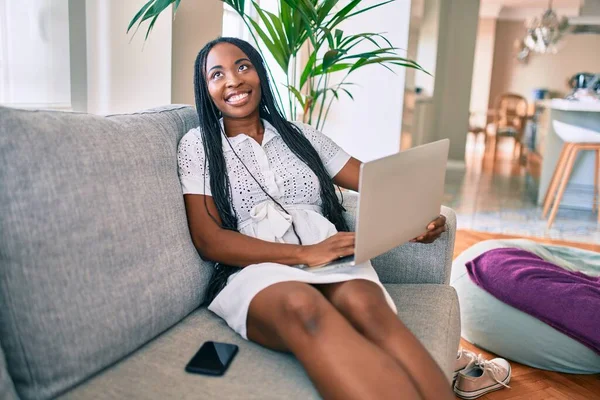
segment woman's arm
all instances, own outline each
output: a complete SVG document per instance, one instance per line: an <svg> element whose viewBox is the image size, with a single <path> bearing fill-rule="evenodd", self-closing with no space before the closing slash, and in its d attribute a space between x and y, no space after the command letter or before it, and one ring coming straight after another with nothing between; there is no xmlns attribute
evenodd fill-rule
<svg viewBox="0 0 600 400"><path fill-rule="evenodd" d="M334 176L333 180L335 184L344 188L358 192L359 186L359 179L361 162L355 158L351 157L341 170Z"/></svg>
<svg viewBox="0 0 600 400"><path fill-rule="evenodd" d="M310 266L320 265L344 256L352 255L354 247L354 233L342 232L335 235L318 244L306 246L268 242L233 231L221 228L221 220L212 197L194 194L185 194L184 198L189 228L193 243L203 258L213 261L241 267L264 262L270 262L288 265L295 265L304 264ZM216 222L212 219L210 215L215 218Z"/></svg>

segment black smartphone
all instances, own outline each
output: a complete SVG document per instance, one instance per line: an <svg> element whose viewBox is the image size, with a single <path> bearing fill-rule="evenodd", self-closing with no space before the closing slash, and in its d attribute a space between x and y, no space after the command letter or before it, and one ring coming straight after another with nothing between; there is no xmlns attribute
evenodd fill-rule
<svg viewBox="0 0 600 400"><path fill-rule="evenodd" d="M185 369L188 373L195 373L209 375L219 376L223 375L237 353L239 349L237 345L232 344L207 341L201 347L191 360L190 360Z"/></svg>

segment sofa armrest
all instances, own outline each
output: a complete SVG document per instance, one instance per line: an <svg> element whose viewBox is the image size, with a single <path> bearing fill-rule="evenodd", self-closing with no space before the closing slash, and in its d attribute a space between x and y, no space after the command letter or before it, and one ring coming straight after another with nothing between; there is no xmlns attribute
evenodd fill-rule
<svg viewBox="0 0 600 400"><path fill-rule="evenodd" d="M442 207L441 213L446 217L446 231L432 244L412 243L407 243L391 250L373 259L372 263L378 274L382 283L425 283L448 284L450 276L455 240L456 226L456 213L448 207ZM357 193L344 191L343 196L343 205L347 210L344 214L351 230L355 230L356 209L358 197Z"/></svg>
<svg viewBox="0 0 600 400"><path fill-rule="evenodd" d="M18 400L18 396L13 382L8 370L6 359L1 344L0 347L0 399L7 400Z"/></svg>

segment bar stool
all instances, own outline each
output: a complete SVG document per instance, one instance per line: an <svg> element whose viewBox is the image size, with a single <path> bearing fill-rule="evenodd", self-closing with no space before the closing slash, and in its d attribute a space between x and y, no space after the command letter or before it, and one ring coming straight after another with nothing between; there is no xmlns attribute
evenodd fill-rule
<svg viewBox="0 0 600 400"><path fill-rule="evenodd" d="M553 223L555 218L566 187L572 171L573 166L579 152L586 150L593 150L596 154L595 158L593 211L597 211L600 192L600 132L568 124L556 120L552 120L554 130L564 143L561 152L558 163L555 169L549 186L545 196L543 211L544 219L552 205L552 209L548 221L547 227L550 228ZM600 210L597 217L600 224Z"/></svg>

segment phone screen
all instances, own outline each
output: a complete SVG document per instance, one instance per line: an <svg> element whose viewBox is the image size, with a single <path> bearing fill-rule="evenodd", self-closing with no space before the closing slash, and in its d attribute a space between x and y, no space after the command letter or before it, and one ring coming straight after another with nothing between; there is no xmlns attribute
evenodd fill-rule
<svg viewBox="0 0 600 400"><path fill-rule="evenodd" d="M206 341L186 366L186 371L194 373L213 375L223 375L231 362L238 351L238 345L208 341Z"/></svg>

